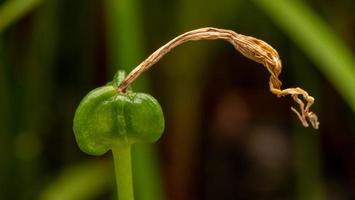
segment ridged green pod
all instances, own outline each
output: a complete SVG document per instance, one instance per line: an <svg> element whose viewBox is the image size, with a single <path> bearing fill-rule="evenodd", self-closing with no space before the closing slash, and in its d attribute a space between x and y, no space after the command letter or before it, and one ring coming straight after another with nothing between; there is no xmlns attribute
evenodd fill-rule
<svg viewBox="0 0 355 200"><path fill-rule="evenodd" d="M162 110L159 104L155 98L147 94L141 93L136 93L129 91L123 94L117 91L117 87L123 79L124 75L120 71L115 77L113 81L105 86L95 89L87 94L81 102L76 111L74 118L74 123L73 127L76 140L81 150L90 155L102 155L112 148L112 146L121 143L132 144L138 142L154 142L158 140L162 134L164 129L164 118Z"/></svg>

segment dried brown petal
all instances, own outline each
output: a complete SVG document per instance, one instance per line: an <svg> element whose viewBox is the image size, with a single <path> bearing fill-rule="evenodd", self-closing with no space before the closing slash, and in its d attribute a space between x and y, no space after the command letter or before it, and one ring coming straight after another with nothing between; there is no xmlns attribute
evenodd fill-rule
<svg viewBox="0 0 355 200"><path fill-rule="evenodd" d="M270 91L279 97L290 95L299 106L299 111L292 107L291 110L294 111L304 126L308 128L310 122L313 128L318 129L319 125L317 115L308 110L314 102L314 98L301 88L293 88L281 89L282 82L278 78L282 68L281 61L277 52L277 51L265 42L254 37L242 35L230 30L208 27L189 31L175 38L154 52L145 60L134 69L128 75L118 88L118 92L125 92L126 88L142 73L148 69L162 58L167 53L177 46L187 41L206 40L215 40L220 39L225 40L232 44L235 48L238 51L246 57L265 66L270 73L269 85ZM301 100L299 96L303 97Z"/></svg>

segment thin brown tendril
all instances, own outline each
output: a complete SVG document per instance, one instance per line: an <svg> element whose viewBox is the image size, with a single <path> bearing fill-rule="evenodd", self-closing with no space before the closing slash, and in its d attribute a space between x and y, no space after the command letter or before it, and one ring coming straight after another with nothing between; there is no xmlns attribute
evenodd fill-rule
<svg viewBox="0 0 355 200"><path fill-rule="evenodd" d="M185 33L175 38L154 52L127 75L118 88L118 92L125 92L126 88L142 73L147 70L158 61L167 53L177 46L187 41L208 40L215 40L220 39L225 40L232 44L235 48L235 49L248 58L265 66L270 73L269 86L271 92L279 97L290 95L299 106L300 112L291 106L291 110L296 113L296 114L304 126L308 128L310 122L315 129L319 128L319 123L316 114L308 110L314 102L314 98L301 88L293 88L281 89L282 82L278 78L282 68L281 61L277 52L277 51L264 41L248 36L242 35L230 30L208 27L194 30Z"/></svg>

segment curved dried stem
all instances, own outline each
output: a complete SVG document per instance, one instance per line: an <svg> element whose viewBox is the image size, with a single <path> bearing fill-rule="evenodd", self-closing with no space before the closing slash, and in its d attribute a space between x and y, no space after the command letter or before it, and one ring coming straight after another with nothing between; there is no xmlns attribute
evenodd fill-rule
<svg viewBox="0 0 355 200"><path fill-rule="evenodd" d="M127 87L142 73L147 70L175 47L188 41L207 40L215 40L220 39L225 40L232 44L235 48L235 49L248 58L256 62L263 64L270 73L269 86L271 92L279 97L290 95L299 106L300 112L291 106L291 110L296 113L296 114L304 126L308 128L310 122L315 129L318 129L319 123L316 114L312 113L309 109L314 102L314 98L301 88L293 88L281 89L282 82L278 78L282 68L281 61L277 52L277 51L264 41L248 36L242 35L230 30L208 27L194 30L185 33L175 38L154 52L127 75L118 88L118 92L125 92Z"/></svg>

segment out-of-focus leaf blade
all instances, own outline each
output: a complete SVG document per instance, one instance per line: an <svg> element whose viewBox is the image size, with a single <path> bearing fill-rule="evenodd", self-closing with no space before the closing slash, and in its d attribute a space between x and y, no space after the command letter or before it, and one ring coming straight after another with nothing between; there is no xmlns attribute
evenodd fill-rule
<svg viewBox="0 0 355 200"><path fill-rule="evenodd" d="M90 162L88 163L84 163L73 166L68 167L62 171L60 175L42 192L40 199L43 200L84 200L91 199L96 196L102 193L107 187L110 182L112 176L113 178L112 170L109 166L112 164L108 162Z"/></svg>
<svg viewBox="0 0 355 200"><path fill-rule="evenodd" d="M26 14L41 3L42 0L9 0L4 3L4 4L0 6L0 32L1 32L9 25Z"/></svg>

